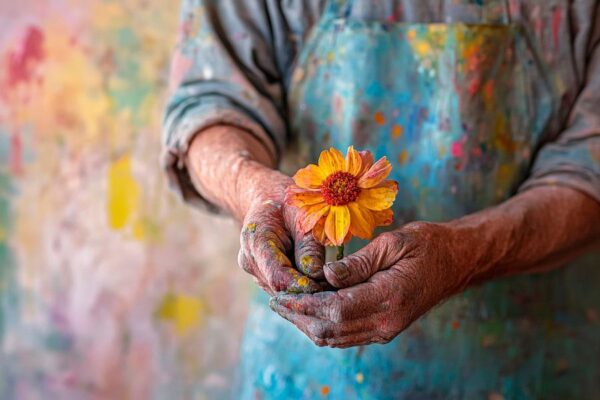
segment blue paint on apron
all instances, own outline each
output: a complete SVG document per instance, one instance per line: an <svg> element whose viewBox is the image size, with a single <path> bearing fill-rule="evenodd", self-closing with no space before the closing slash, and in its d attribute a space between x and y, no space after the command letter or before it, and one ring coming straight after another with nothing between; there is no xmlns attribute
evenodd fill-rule
<svg viewBox="0 0 600 400"><path fill-rule="evenodd" d="M349 145L373 151L376 158L387 156L395 166L391 178L398 181L400 190L394 209L399 222L418 220L446 221L487 207L508 198L524 180L536 149L549 133L555 110L553 91L539 57L519 26L507 22L494 25L381 23L348 19L351 2L333 1L302 50L294 72L289 93L291 124L302 163L314 162L322 149L331 146L344 150ZM288 399L312 399L326 396L337 399L480 399L495 395L509 399L566 398L592 398L600 396L600 324L597 313L600 308L600 257L593 253L567 268L540 275L524 276L494 281L455 296L423 317L389 344L346 349L318 348L297 329L268 309L266 296L260 295L252 302L238 378L241 398ZM354 250L364 243L355 240L351 245Z"/></svg>

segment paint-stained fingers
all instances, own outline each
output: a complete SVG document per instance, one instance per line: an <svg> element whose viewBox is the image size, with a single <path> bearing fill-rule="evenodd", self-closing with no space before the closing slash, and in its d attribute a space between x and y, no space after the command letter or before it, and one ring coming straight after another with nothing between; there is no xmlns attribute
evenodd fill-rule
<svg viewBox="0 0 600 400"><path fill-rule="evenodd" d="M285 254L279 249L272 249L272 251L262 252L255 253L254 257L258 268L265 282L276 292L301 293L314 293L322 290L320 285L310 278L302 274L295 269Z"/></svg>
<svg viewBox="0 0 600 400"><path fill-rule="evenodd" d="M294 253L296 265L301 272L314 279L324 279L323 267L325 254L324 246L317 242L311 233L303 234L298 232L294 235Z"/></svg>
<svg viewBox="0 0 600 400"><path fill-rule="evenodd" d="M360 250L338 261L327 263L324 267L324 273L327 280L331 285L337 288L343 288L350 287L359 283L364 282L379 271L389 268L397 261L401 252L396 237L393 233L390 232L380 235L366 246Z"/></svg>
<svg viewBox="0 0 600 400"><path fill-rule="evenodd" d="M276 312L281 316L292 323L319 346L329 345L329 341L338 338L347 338L351 336L361 335L366 331L371 332L376 328L375 324L376 318L368 318L337 323L301 314L295 313L279 304L271 299L269 304L272 310Z"/></svg>
<svg viewBox="0 0 600 400"><path fill-rule="evenodd" d="M263 279L262 275L258 269L251 255L247 255L247 251L245 251L243 247L238 254L238 263L239 267L247 273L251 275L256 284L263 290L271 296L275 295L276 293L273 289L269 287L268 283Z"/></svg>
<svg viewBox="0 0 600 400"><path fill-rule="evenodd" d="M278 295L272 300L276 303L298 314L302 314L337 323L351 320L364 318L375 313L386 310L388 306L386 300L378 290L377 286L370 282L367 282L353 287L335 292L330 291L318 293L311 295Z"/></svg>
<svg viewBox="0 0 600 400"><path fill-rule="evenodd" d="M325 256L325 251L324 246L315 239L311 232L304 233L300 228L298 221L298 212L295 208L284 206L283 214L286 226L291 233L291 237L294 243L294 256L297 269L306 275L313 278L322 280L324 278L323 267Z"/></svg>
<svg viewBox="0 0 600 400"><path fill-rule="evenodd" d="M334 348L346 348L359 346L372 344L376 343L379 344L383 344L387 343L393 339L391 338L382 336L382 334L376 330L371 330L358 333L340 337L336 337L325 340L327 346Z"/></svg>

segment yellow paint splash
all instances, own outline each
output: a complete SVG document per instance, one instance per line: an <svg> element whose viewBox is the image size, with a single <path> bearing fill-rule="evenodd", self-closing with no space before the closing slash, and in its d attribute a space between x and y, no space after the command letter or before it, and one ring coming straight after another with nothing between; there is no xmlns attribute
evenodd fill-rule
<svg viewBox="0 0 600 400"><path fill-rule="evenodd" d="M397 139L401 137L403 133L403 128L401 125L397 124L395 124L392 128L392 137L393 139Z"/></svg>
<svg viewBox="0 0 600 400"><path fill-rule="evenodd" d="M133 224L132 229L134 238L142 240L145 236L145 232L144 225L139 218L139 208L141 197L141 190L139 185L134 178L131 169L131 158L128 154L110 164L108 175L108 198L107 202L109 226L116 230L124 229L131 221Z"/></svg>
<svg viewBox="0 0 600 400"><path fill-rule="evenodd" d="M297 284L302 287L304 287L308 286L309 282L309 279L307 277L303 276L304 277L300 277L297 281Z"/></svg>
<svg viewBox="0 0 600 400"><path fill-rule="evenodd" d="M422 57L424 57L428 55L432 50L432 49L429 43L425 41L417 41L415 44L414 49L417 54Z"/></svg>
<svg viewBox="0 0 600 400"><path fill-rule="evenodd" d="M306 256L302 256L300 262L302 268L306 270L307 269L311 266L313 262L313 258L311 256L305 255Z"/></svg>
<svg viewBox="0 0 600 400"><path fill-rule="evenodd" d="M201 318L206 309L205 305L200 299L191 296L175 294L168 294L163 299L157 311L157 317L174 325L175 330L177 334L182 335L199 326L202 320Z"/></svg>
<svg viewBox="0 0 600 400"><path fill-rule="evenodd" d="M268 244L277 260L280 264L287 266L291 266L291 262L290 261L287 257L279 248L276 243L272 240L268 240Z"/></svg>
<svg viewBox="0 0 600 400"><path fill-rule="evenodd" d="M402 150L398 157L398 161L400 165L404 165L408 159L408 157L409 155L407 150L405 149L406 150Z"/></svg>

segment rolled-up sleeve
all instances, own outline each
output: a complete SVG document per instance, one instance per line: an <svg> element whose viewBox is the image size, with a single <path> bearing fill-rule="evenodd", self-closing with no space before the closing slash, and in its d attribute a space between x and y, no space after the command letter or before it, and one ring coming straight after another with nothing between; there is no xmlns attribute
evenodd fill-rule
<svg viewBox="0 0 600 400"><path fill-rule="evenodd" d="M530 176L521 187L520 191L542 185L557 185L570 187L585 193L600 202L600 16L597 11L592 26L588 49L585 53L586 63L584 85L569 115L565 130L559 135L555 141L545 144L538 153L534 162ZM595 8L600 9L600 5Z"/></svg>
<svg viewBox="0 0 600 400"><path fill-rule="evenodd" d="M230 125L246 130L262 142L271 153L274 160L278 159L286 140L285 110L279 51L285 51L283 23L277 19L282 17L275 1L215 0L184 0L182 4L181 20L178 44L172 60L170 82L170 97L164 114L162 163L167 172L170 185L189 203L216 211L194 188L183 160L193 136L205 128L218 124Z"/></svg>

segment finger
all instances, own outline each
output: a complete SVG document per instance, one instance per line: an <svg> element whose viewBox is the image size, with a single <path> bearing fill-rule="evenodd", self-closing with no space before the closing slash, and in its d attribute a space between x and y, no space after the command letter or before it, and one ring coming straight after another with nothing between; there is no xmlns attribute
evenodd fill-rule
<svg viewBox="0 0 600 400"><path fill-rule="evenodd" d="M280 305L276 302L271 300L269 303L271 309L287 320L291 322L314 342L320 345L325 344L329 344L329 341L335 339L336 342L346 338L362 335L365 331L370 332L376 328L376 314L364 319L348 321L340 323L336 323L305 315L296 313Z"/></svg>
<svg viewBox="0 0 600 400"><path fill-rule="evenodd" d="M293 267L289 259L285 254L283 245L274 235L267 235L256 240L253 244L252 254L260 274L264 279L270 288L277 292L283 291L291 293L314 293L322 290L320 285L306 276L300 273Z"/></svg>
<svg viewBox="0 0 600 400"><path fill-rule="evenodd" d="M294 256L296 265L299 270L308 276L317 279L324 279L323 267L325 256L325 251L324 246L315 239L311 232L303 233L299 226L297 219L299 213L293 208L287 206L284 210L285 222L294 242Z"/></svg>
<svg viewBox="0 0 600 400"><path fill-rule="evenodd" d="M373 330L362 332L341 337L336 337L325 340L327 346L334 348L347 348L352 347L372 344L376 343L381 344L388 343L390 340L384 337L376 330Z"/></svg>
<svg viewBox="0 0 600 400"><path fill-rule="evenodd" d="M377 272L388 268L394 264L400 257L402 252L399 243L391 233L386 233L381 235L360 250L338 261L327 263L324 267L324 274L327 281L333 286L337 288L346 288L366 281Z"/></svg>
<svg viewBox="0 0 600 400"><path fill-rule="evenodd" d="M262 287L269 287L264 290L272 296L275 292L286 291L292 293L311 293L322 290L322 286L299 273L294 269L285 253L286 246L291 246L289 238L282 228L277 228L274 223L269 223L269 216L261 214L260 218L252 218L244 226L241 236L241 248L238 263L245 271L255 276Z"/></svg>
<svg viewBox="0 0 600 400"><path fill-rule="evenodd" d="M374 283L368 282L347 289L343 289L336 292L322 292L311 295L277 295L272 301L296 313L313 317L338 323L344 321L363 318L383 310L387 309L388 304L383 297L382 293Z"/></svg>
<svg viewBox="0 0 600 400"><path fill-rule="evenodd" d="M308 276L317 279L323 279L324 277L323 267L324 261L324 246L319 243L314 239L313 235L310 232L301 236L298 232L294 240L294 253L296 265L297 265L299 270Z"/></svg>

